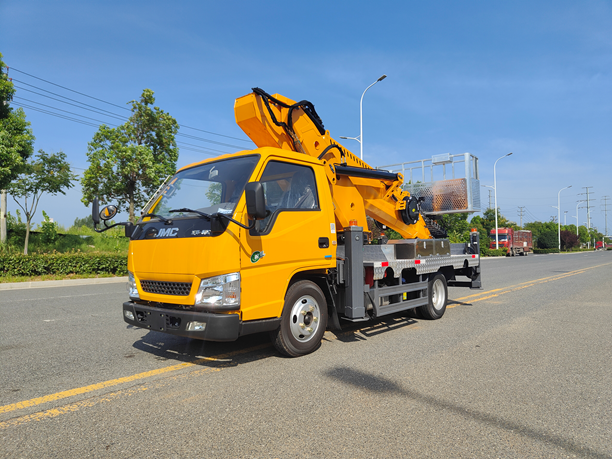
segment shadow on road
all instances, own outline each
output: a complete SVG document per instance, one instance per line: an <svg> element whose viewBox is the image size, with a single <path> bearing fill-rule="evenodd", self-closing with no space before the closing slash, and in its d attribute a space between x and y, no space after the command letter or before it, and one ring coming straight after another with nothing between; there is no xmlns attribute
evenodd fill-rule
<svg viewBox="0 0 613 460"><path fill-rule="evenodd" d="M174 361L192 363L208 367L228 367L279 355L272 345L268 333L255 334L239 338L233 342L212 342L175 336L156 332L149 331L140 339L134 342L133 347L138 350L155 356L158 361ZM142 330L137 328L133 329Z"/></svg>
<svg viewBox="0 0 613 460"><path fill-rule="evenodd" d="M401 313L367 321L355 322L344 321L341 323L342 331L330 331L331 334L335 336L337 340L347 343L367 340L369 338L387 332L411 326L417 324L415 316L412 312L401 312Z"/></svg>
<svg viewBox="0 0 613 460"><path fill-rule="evenodd" d="M284 357L273 348L268 332L240 337L234 342L212 342L181 337L152 331L147 331L140 339L135 341L133 345L135 349L155 356L157 360L162 361L195 362L199 365L211 367L227 367L271 357ZM354 323L342 322L342 331L328 331L326 335L331 336L336 340L347 343L362 341L380 334L414 325L418 322L405 312L375 320ZM133 326L127 326L128 329L145 332L144 330ZM134 354L128 354L125 358L132 358ZM323 341L331 341L327 337Z"/></svg>
<svg viewBox="0 0 613 460"><path fill-rule="evenodd" d="M610 453L602 453L577 445L573 441L538 430L515 422L509 421L494 415L460 406L438 398L421 393L413 389L406 389L390 379L355 370L348 367L341 366L326 371L325 376L348 385L378 394L385 393L405 397L418 402L426 404L440 410L453 413L462 417L469 418L481 423L512 432L519 433L536 441L557 446L580 458L610 458Z"/></svg>
<svg viewBox="0 0 613 460"><path fill-rule="evenodd" d="M459 305L466 306L473 306L473 304L472 303L462 302L454 300L449 299L447 303L448 306L452 305L453 306Z"/></svg>

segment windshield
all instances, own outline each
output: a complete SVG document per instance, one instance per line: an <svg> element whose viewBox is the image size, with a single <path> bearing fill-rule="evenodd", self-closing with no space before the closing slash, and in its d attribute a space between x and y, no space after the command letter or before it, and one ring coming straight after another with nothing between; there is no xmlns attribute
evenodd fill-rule
<svg viewBox="0 0 613 460"><path fill-rule="evenodd" d="M179 217L183 215L194 215L194 213L170 213L169 210L187 208L209 214L215 213L232 214L259 159L257 154L248 156L199 165L179 172L171 179L163 190L161 196L147 212L166 217Z"/></svg>
<svg viewBox="0 0 613 460"><path fill-rule="evenodd" d="M498 237L498 241L507 241L508 239L508 235L506 234L499 234ZM492 233L491 238L495 240L496 237L494 233L493 235Z"/></svg>

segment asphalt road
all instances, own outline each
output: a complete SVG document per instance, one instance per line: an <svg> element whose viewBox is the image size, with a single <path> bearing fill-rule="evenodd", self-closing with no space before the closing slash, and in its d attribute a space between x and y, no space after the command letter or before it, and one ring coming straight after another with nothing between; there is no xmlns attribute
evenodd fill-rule
<svg viewBox="0 0 613 460"><path fill-rule="evenodd" d="M0 291L0 358L0 458L170 458L175 457L416 458L501 457L524 458L612 458L611 372L612 298L611 251L483 260L483 291L450 288L451 302L443 319L427 322L398 314L375 323L346 324L342 333L326 332L323 345L316 353L296 359L282 358L270 344L266 334L245 337L231 343L205 343L129 327L121 318L121 305L127 296L124 283Z"/></svg>

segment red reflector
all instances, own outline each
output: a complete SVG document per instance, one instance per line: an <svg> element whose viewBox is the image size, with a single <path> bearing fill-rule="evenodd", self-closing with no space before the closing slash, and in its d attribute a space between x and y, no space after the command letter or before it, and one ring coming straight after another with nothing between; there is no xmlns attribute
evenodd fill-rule
<svg viewBox="0 0 613 460"><path fill-rule="evenodd" d="M389 264L388 262L382 262L382 267L386 267L390 265Z"/></svg>
<svg viewBox="0 0 613 460"><path fill-rule="evenodd" d="M476 258L476 255L472 255L472 258Z"/></svg>
<svg viewBox="0 0 613 460"><path fill-rule="evenodd" d="M415 260L415 264L419 264L422 262L419 260Z"/></svg>

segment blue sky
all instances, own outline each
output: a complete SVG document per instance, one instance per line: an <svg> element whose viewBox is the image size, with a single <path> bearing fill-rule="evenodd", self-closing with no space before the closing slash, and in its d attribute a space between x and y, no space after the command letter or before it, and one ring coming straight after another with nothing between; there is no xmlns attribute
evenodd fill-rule
<svg viewBox="0 0 613 460"><path fill-rule="evenodd" d="M156 104L183 125L238 139L232 139L182 128L180 132L216 142L249 148L250 142L234 122L233 101L256 86L295 100L311 100L333 138L359 135L359 101L364 89L384 73L389 77L369 90L364 99L364 160L374 166L424 159L440 153L472 153L479 158L481 184L493 185L493 161L511 151L513 155L500 161L497 167L498 204L504 216L519 223L518 206L526 207L524 221L548 221L555 214L559 189L573 185L561 193L561 211L567 211L567 223L575 223L576 204L590 186L591 219L601 232L605 230L604 197L608 196L608 230L611 235L612 157L612 10L610 1L517 1L513 2L339 1L284 2L142 1L27 1L0 0L0 50L18 87L16 96L32 107L42 107L25 99L75 112L110 123L114 120L30 93L25 88L50 95L28 84L120 114L129 114L124 110L74 94L24 74L25 73L120 106L139 97L144 88L155 90ZM64 151L78 174L87 167L86 147L97 129L25 108L36 138L35 150ZM81 192L79 184L64 196L43 198L34 222L42 221L42 209L66 228L90 211L80 202ZM202 153L203 148L231 152L239 149L183 137L178 167L215 155ZM359 143L349 140L343 144L359 155ZM481 201L484 210L488 202L488 189L482 187ZM586 222L586 210L579 208L579 224ZM199 152L187 149L185 143L198 145ZM9 198L9 211L13 212L17 205Z"/></svg>

